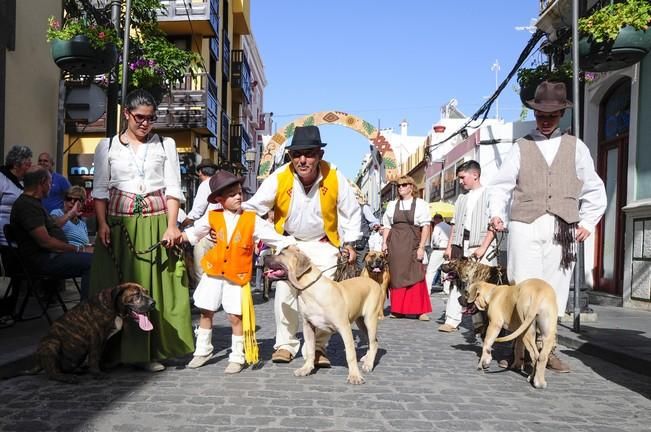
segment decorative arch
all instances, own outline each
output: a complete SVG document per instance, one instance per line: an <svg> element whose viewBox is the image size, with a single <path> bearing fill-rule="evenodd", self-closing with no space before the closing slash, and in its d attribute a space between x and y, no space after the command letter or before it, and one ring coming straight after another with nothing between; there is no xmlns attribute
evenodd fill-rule
<svg viewBox="0 0 651 432"><path fill-rule="evenodd" d="M258 179L264 179L269 175L272 167L275 155L285 141L292 136L296 127L299 126L340 125L351 129L361 134L369 140L375 147L382 157L385 169L385 177L386 181L396 180L399 176L397 166L396 157L389 142L379 132L371 123L356 116L342 111L325 111L311 114L295 120L286 125L275 134L263 149L258 174Z"/></svg>

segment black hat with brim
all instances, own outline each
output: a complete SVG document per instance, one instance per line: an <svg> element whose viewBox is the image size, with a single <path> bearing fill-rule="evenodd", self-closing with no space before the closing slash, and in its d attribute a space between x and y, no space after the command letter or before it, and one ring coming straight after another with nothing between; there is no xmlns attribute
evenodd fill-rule
<svg viewBox="0 0 651 432"><path fill-rule="evenodd" d="M300 126L296 127L292 138L291 144L285 148L287 151L300 150L314 148L324 148L327 144L322 142L319 129L315 126Z"/></svg>

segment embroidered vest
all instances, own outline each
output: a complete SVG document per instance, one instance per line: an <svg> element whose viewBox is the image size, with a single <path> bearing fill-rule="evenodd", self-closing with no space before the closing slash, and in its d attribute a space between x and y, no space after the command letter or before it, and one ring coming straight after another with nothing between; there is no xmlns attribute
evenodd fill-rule
<svg viewBox="0 0 651 432"><path fill-rule="evenodd" d="M216 233L217 240L215 246L208 251L201 260L201 264L206 274L225 278L231 282L239 285L243 285L249 282L251 278L254 248L253 235L255 224L255 213L247 211L241 213L229 243L227 243L227 228L222 210L214 210L209 212L209 222L211 227Z"/></svg>
<svg viewBox="0 0 651 432"><path fill-rule="evenodd" d="M513 193L513 202L511 208L511 220L530 223L546 213L558 216L568 223L574 223L579 221L579 202L578 197L582 187L582 182L577 178L575 162L576 154L576 138L566 134L561 137L561 141L557 152L551 165L548 165L536 143L529 135L517 141L520 147L520 168L516 186Z"/></svg>
<svg viewBox="0 0 651 432"><path fill-rule="evenodd" d="M318 197L320 201L321 213L323 217L324 231L329 241L336 247L340 247L340 239L338 231L338 217L337 212L338 190L338 180L336 170L330 166L330 164L321 160L319 166L322 178L319 184L319 188ZM286 168L281 169L277 177L278 185L275 200L274 208L275 228L278 233L283 234L285 222L289 213L290 206L295 177L294 176L295 171L292 165L288 164Z"/></svg>

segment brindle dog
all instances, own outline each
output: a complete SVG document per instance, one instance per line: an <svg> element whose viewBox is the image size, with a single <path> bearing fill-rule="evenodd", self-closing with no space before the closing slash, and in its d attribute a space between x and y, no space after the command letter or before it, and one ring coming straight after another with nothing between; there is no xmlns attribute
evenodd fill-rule
<svg viewBox="0 0 651 432"><path fill-rule="evenodd" d="M359 269L358 269L355 261L349 264L348 260L350 255L347 248L341 248L338 256L337 263L337 268L333 276L333 280L338 282L355 277L359 276Z"/></svg>
<svg viewBox="0 0 651 432"><path fill-rule="evenodd" d="M457 280L452 282L457 284L460 295L458 301L465 307L462 299L466 294L466 288L475 282L486 282L498 285L503 285L508 284L507 272L505 268L499 266L495 267L480 263L478 260L466 257L459 257L443 263L440 271L453 275L453 279ZM475 330L484 340L486 332L488 321L486 314L482 311L482 315L483 325Z"/></svg>
<svg viewBox="0 0 651 432"><path fill-rule="evenodd" d="M78 383L78 378L71 374L80 367L87 358L89 371L96 378L103 378L100 366L100 360L107 340L122 329L124 318L128 316L137 322L142 330L150 331L153 327L146 314L154 308L155 303L142 286L134 283L125 283L114 287L105 289L85 302L74 307L53 323L48 334L40 342L35 355L36 367L24 372L20 375L32 375L44 370L49 379L69 383Z"/></svg>

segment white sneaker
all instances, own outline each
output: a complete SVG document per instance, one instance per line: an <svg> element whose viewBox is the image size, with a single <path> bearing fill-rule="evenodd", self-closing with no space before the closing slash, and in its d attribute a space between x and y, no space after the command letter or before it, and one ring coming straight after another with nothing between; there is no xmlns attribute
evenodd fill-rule
<svg viewBox="0 0 651 432"><path fill-rule="evenodd" d="M139 369L149 372L160 372L165 370L166 368L162 363L155 361L151 362L148 362L138 363L134 365Z"/></svg>
<svg viewBox="0 0 651 432"><path fill-rule="evenodd" d="M230 362L229 362L228 366L225 368L224 373L227 374L234 374L239 373L243 369L243 365L238 363Z"/></svg>
<svg viewBox="0 0 651 432"><path fill-rule="evenodd" d="M201 356L194 355L193 358L186 366L188 368L194 369L202 366L211 359L213 358L213 354L212 352L207 355Z"/></svg>

